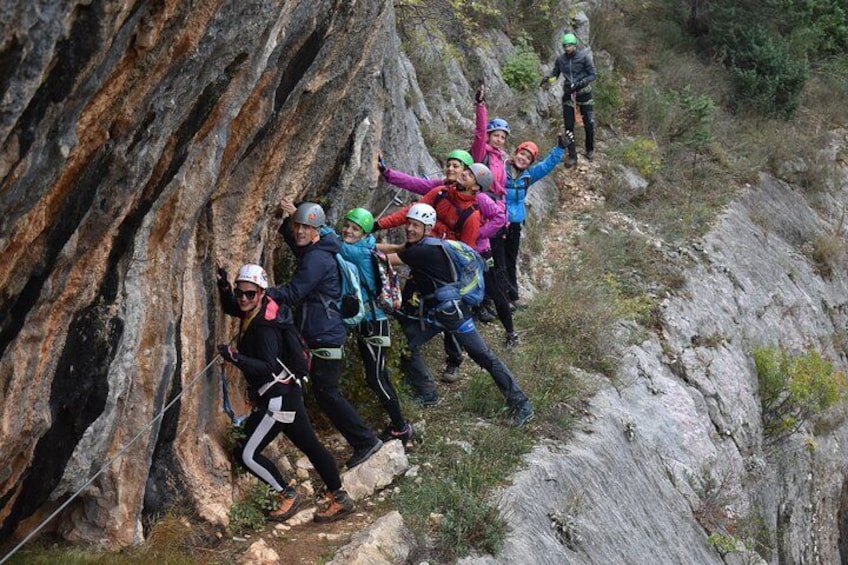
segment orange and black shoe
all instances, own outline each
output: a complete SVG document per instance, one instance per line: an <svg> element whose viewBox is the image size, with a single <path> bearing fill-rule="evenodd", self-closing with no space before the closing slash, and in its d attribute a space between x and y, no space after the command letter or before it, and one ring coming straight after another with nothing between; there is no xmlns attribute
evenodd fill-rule
<svg viewBox="0 0 848 565"><path fill-rule="evenodd" d="M314 515L314 521L318 523L323 523L336 521L354 512L355 508L355 504L348 494L342 488L332 493L328 492L325 496L329 504L324 510L317 511Z"/></svg>
<svg viewBox="0 0 848 565"><path fill-rule="evenodd" d="M304 500L293 487L287 486L285 490L278 494L279 501L277 507L268 513L268 519L276 521L284 521L292 517L300 510L303 505Z"/></svg>

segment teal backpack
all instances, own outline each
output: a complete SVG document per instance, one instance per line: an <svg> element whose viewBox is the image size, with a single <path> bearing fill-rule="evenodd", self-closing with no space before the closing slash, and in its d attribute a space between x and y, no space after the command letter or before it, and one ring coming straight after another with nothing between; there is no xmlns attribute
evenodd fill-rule
<svg viewBox="0 0 848 565"><path fill-rule="evenodd" d="M335 304L344 324L348 328L356 327L365 317L364 294L361 284L358 267L342 257L340 253L333 253L340 273L341 293L340 298L328 300L325 296L321 296L326 309L331 303Z"/></svg>

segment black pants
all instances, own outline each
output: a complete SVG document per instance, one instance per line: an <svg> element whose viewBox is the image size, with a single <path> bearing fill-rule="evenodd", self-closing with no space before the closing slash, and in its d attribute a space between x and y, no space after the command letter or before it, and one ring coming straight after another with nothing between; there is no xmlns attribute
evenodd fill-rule
<svg viewBox="0 0 848 565"><path fill-rule="evenodd" d="M283 491L287 483L273 462L261 454L262 452L282 431L295 447L305 454L331 493L341 488L341 481L336 463L333 457L317 438L309 420L304 404L300 387L296 386L287 394L270 398L266 404L254 410L247 419L245 426L246 439L236 450L236 456L244 465L249 472L279 492ZM282 422L272 416L284 419L287 423Z"/></svg>
<svg viewBox="0 0 848 565"><path fill-rule="evenodd" d="M522 223L515 222L508 224L507 236L504 243L505 266L507 282L507 293L510 301L517 301L519 298L519 288L517 282L517 263L521 237Z"/></svg>
<svg viewBox="0 0 848 565"><path fill-rule="evenodd" d="M577 104L583 120L585 135L585 147L587 152L594 151L594 104L591 92L579 92L576 96ZM570 95L562 98L562 105L565 130L573 133L575 125L575 114Z"/></svg>
<svg viewBox="0 0 848 565"><path fill-rule="evenodd" d="M313 393L319 406L329 418L335 427L354 449L368 448L374 445L378 439L372 430L364 425L359 415L350 403L340 393L338 385L343 367L343 361L336 359L326 359L313 356L310 377Z"/></svg>
<svg viewBox="0 0 848 565"><path fill-rule="evenodd" d="M463 309L457 312L452 321L442 320L444 326L437 326L431 323L425 323L422 328L421 320L409 318L401 318L401 322L407 341L407 353L401 361L407 380L417 394L428 394L436 390L436 385L422 357L421 348L437 334L443 332L452 334L462 347L477 364L488 372L509 406L514 407L527 399L511 372L501 360L491 351L477 331L471 314Z"/></svg>
<svg viewBox="0 0 848 565"><path fill-rule="evenodd" d="M366 382L370 389L374 392L383 408L390 417L392 428L400 431L405 425L396 391L390 381L388 371L386 367L386 359L390 344L390 324L388 319L382 320L364 321L357 327L357 340L365 371Z"/></svg>
<svg viewBox="0 0 848 565"><path fill-rule="evenodd" d="M509 284L507 279L505 245L505 239L502 235L494 237L490 240L491 246L491 255L495 264L487 270L485 274L486 294L495 304L499 320L507 333L512 333L514 329L512 314L509 302L508 291Z"/></svg>

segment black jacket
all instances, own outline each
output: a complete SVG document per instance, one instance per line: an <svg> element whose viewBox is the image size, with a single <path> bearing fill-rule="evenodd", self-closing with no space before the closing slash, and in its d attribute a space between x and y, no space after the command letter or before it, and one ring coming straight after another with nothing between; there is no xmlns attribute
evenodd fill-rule
<svg viewBox="0 0 848 565"><path fill-rule="evenodd" d="M323 230L320 238L317 242L301 247L294 245L290 227L292 222L287 217L281 226L280 231L297 259L297 269L287 284L268 289L268 294L279 303L288 305L295 309L296 323L310 348L325 347L339 347L343 345L346 335L346 330L338 310L326 306L328 301L334 301L341 298L341 282L339 268L334 257L341 249L341 242L336 234L331 230Z"/></svg>
<svg viewBox="0 0 848 565"><path fill-rule="evenodd" d="M308 353L294 325L290 309L284 305L279 305L266 296L259 311L246 328L240 332L237 346L238 352L238 365L254 394L281 372L281 366L278 360L285 364L296 376L301 377L308 374ZM238 308L232 291L220 290L222 304L225 313L243 320L245 314ZM277 383L265 394L264 398L282 395L289 391L290 386L298 386L294 382L287 384Z"/></svg>
<svg viewBox="0 0 848 565"><path fill-rule="evenodd" d="M570 56L565 52L556 59L551 77L556 78L562 75L566 85L575 83L577 92L582 91L586 93L590 93L592 89L589 84L596 79L596 72L590 52L585 49L577 49Z"/></svg>

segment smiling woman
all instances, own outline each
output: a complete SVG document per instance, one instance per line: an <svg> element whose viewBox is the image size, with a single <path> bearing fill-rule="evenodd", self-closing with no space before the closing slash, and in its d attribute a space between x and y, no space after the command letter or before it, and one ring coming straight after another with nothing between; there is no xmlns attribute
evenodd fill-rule
<svg viewBox="0 0 848 565"><path fill-rule="evenodd" d="M226 314L240 318L237 349L227 343L218 346L221 356L240 370L246 379L254 408L244 425L244 440L236 446L236 458L253 474L276 492L277 498L267 517L272 520L287 520L303 507L305 500L289 481L284 479L274 462L262 455L263 450L282 432L306 455L332 494L333 499L327 509L315 514L315 521L333 521L353 511L353 502L341 488L341 482L335 460L317 438L307 415L298 379L306 375L308 368L306 353L298 344L302 343L299 333L296 339L285 339L296 334L290 309L267 296L268 279L263 267L248 263L240 268L235 280L235 288L230 287L226 271L219 267L218 282L222 305Z"/></svg>

